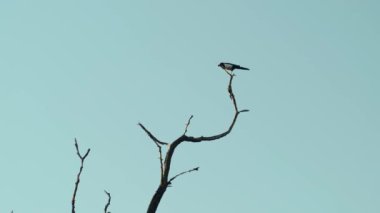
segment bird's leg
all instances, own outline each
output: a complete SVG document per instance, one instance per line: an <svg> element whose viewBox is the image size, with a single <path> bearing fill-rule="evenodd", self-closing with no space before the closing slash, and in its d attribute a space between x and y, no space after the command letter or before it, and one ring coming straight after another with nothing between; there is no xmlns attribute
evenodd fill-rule
<svg viewBox="0 0 380 213"><path fill-rule="evenodd" d="M223 69L227 74L231 76L232 74L232 72L230 72L226 69Z"/></svg>

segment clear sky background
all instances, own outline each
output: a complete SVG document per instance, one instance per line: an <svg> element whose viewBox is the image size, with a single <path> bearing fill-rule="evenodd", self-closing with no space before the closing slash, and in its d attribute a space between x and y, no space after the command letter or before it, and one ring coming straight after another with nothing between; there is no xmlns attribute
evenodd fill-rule
<svg viewBox="0 0 380 213"><path fill-rule="evenodd" d="M178 178L162 199L158 212L173 213L213 212L224 213L238 212L285 213L380 213L380 112L379 84L380 76L380 18L378 1L297 1L293 0L285 1L147 1L97 0L87 1L16 0L0 2L0 212L31 213L70 212L73 187L80 163L75 152L74 137L78 138L81 150L93 149L86 161L77 199L77 212L102 212L106 201L104 188L112 193L111 212L144 212L159 182L159 166L157 148L137 125L140 121L163 141L170 141L181 135L189 115L195 115L188 133L195 136L215 134L225 130L233 116L233 109L226 91L228 76L216 65L223 60L251 68L250 72L240 71L234 81L234 90L239 106L252 111L241 115L231 134L216 143L182 144L175 152L172 175L200 165L200 171Z"/></svg>

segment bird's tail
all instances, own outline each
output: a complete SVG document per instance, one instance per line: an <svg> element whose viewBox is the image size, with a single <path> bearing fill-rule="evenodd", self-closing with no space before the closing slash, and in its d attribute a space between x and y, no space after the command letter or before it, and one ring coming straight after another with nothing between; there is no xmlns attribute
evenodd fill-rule
<svg viewBox="0 0 380 213"><path fill-rule="evenodd" d="M238 69L245 70L249 70L249 68L247 68L239 66L240 67L235 68Z"/></svg>

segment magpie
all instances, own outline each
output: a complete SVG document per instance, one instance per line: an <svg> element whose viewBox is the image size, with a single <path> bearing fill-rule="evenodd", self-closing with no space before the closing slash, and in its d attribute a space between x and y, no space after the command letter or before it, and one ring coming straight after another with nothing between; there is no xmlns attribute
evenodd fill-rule
<svg viewBox="0 0 380 213"><path fill-rule="evenodd" d="M239 65L234 64L230 63L225 63L223 62L218 65L218 66L225 70L225 71L229 71L231 72L235 70L235 69L248 70L250 69L243 67L242 67Z"/></svg>

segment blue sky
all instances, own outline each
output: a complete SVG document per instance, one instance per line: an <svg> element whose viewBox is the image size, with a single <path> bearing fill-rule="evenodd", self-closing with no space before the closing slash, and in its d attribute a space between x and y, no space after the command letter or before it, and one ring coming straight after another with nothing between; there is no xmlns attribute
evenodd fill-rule
<svg viewBox="0 0 380 213"><path fill-rule="evenodd" d="M226 91L228 76L216 66L221 61L233 62L252 69L248 72L239 72L234 82L234 88L239 107L252 110L240 117L232 133L218 142L180 145L175 154L172 175L200 165L200 171L178 178L165 195L157 212L213 212L310 213L363 212L374 213L380 211L379 156L380 144L379 51L380 47L379 6L378 1L182 1L46 1L42 0L28 1L15 0L0 2L0 161L1 175L0 212L68 212L76 175L80 163L74 149L74 137L77 137L83 153L87 148L93 149L86 161L77 199L77 212L101 212L106 201L104 188L112 193L111 212L144 212L159 182L159 165L156 147L136 124L141 122L162 140L169 141L181 135L189 115L195 115L188 133L195 136L215 134L225 130L233 115L233 109Z"/></svg>

